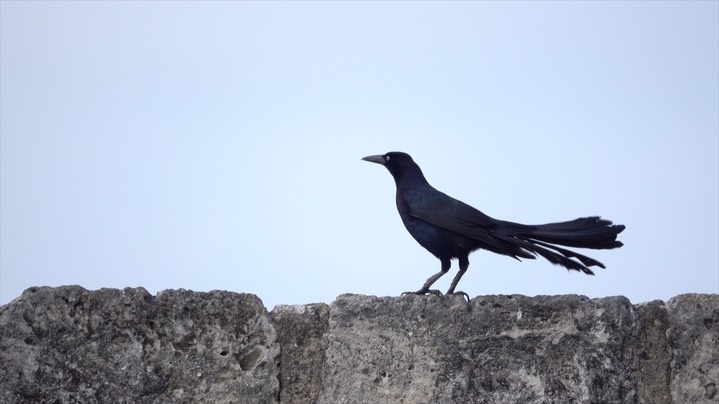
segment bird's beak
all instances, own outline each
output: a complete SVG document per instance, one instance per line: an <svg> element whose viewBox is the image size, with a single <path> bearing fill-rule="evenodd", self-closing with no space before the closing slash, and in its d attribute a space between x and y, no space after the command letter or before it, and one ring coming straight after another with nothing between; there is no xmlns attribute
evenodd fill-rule
<svg viewBox="0 0 719 404"><path fill-rule="evenodd" d="M382 155L370 155L372 156L367 156L362 158L361 160L367 161L383 165L385 164L384 156Z"/></svg>

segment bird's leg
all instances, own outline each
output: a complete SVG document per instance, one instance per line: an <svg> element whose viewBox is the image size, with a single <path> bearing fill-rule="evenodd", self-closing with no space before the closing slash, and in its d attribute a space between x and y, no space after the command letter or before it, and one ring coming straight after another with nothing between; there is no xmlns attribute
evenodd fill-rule
<svg viewBox="0 0 719 404"><path fill-rule="evenodd" d="M415 292L405 292L401 295L412 294L423 295L428 294L441 295L441 292L437 290L430 290L431 285L437 281L441 277L448 272L451 266L451 259L441 259L441 271L429 277L421 289Z"/></svg>
<svg viewBox="0 0 719 404"><path fill-rule="evenodd" d="M450 286L446 294L451 294L455 293L464 295L469 301L469 296L464 292L456 292L454 291L458 283L468 268L469 264L468 256L458 257L459 261L459 270L452 281Z"/></svg>

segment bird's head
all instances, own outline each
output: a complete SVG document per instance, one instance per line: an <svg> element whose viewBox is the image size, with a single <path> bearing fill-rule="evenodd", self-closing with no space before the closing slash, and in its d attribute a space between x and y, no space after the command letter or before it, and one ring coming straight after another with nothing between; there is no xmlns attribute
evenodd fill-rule
<svg viewBox="0 0 719 404"><path fill-rule="evenodd" d="M398 186L402 180L409 177L421 178L422 181L426 181L418 165L413 160L409 154L402 152L389 152L383 155L373 155L362 158L362 160L382 165L389 170L395 181Z"/></svg>

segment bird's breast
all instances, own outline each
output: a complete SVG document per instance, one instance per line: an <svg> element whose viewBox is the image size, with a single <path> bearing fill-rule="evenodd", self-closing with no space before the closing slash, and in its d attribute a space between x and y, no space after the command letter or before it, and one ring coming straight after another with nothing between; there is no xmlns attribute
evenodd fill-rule
<svg viewBox="0 0 719 404"><path fill-rule="evenodd" d="M400 214L403 224L412 237L423 247L436 257L442 259L456 258L460 256L466 256L473 248L473 243L470 239L415 217L408 214Z"/></svg>

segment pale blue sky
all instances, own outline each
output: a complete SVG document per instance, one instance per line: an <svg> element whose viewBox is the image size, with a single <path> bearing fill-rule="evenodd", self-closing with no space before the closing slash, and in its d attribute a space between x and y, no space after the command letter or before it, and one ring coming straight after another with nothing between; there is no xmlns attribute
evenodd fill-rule
<svg viewBox="0 0 719 404"><path fill-rule="evenodd" d="M30 286L78 284L88 288L142 286L152 293L171 288L255 292L267 305L329 302L344 292L390 296L418 288L440 265L405 232L394 206L394 183L385 169L359 160L364 156L398 149L412 154L434 186L498 219L541 224L595 214L626 225L623 249L587 253L608 265L592 277L562 269L543 260L519 262L479 250L470 257L472 264L458 288L470 294L582 294L594 297L625 295L636 303L690 292L719 293L719 2L241 2L2 2L0 6L0 304L9 302ZM436 285L445 290L456 268Z"/></svg>

